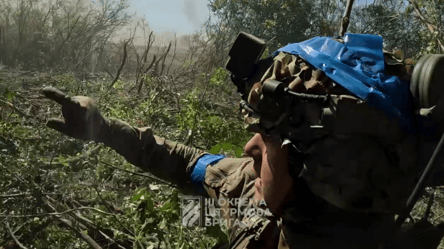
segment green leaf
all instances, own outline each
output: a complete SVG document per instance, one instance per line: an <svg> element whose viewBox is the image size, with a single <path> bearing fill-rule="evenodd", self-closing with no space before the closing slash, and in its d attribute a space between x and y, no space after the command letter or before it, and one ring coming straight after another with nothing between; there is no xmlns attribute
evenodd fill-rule
<svg viewBox="0 0 444 249"><path fill-rule="evenodd" d="M145 191L144 187L143 189L140 190L133 196L132 201L137 201L144 195Z"/></svg>
<svg viewBox="0 0 444 249"><path fill-rule="evenodd" d="M154 203L152 199L151 198L147 198L146 203L147 203L146 208L148 211L153 212L154 212Z"/></svg>
<svg viewBox="0 0 444 249"><path fill-rule="evenodd" d="M243 150L242 148L239 148L235 150L235 154L237 158L238 156L238 158L242 156Z"/></svg>
<svg viewBox="0 0 444 249"><path fill-rule="evenodd" d="M164 204L159 210L161 211L165 211L171 208L172 204L171 204L170 200L167 200Z"/></svg>
<svg viewBox="0 0 444 249"><path fill-rule="evenodd" d="M7 89L3 92L3 96L8 100L6 101L11 101L15 98L16 94L16 92L11 91Z"/></svg>
<svg viewBox="0 0 444 249"><path fill-rule="evenodd" d="M220 144L218 144L214 146L210 149L209 153L210 152L211 154L215 154L219 153L222 147Z"/></svg>
<svg viewBox="0 0 444 249"><path fill-rule="evenodd" d="M63 166L68 167L69 167L69 162L67 162L66 158L61 155L58 157L58 162L62 164Z"/></svg>
<svg viewBox="0 0 444 249"><path fill-rule="evenodd" d="M228 150L232 149L233 145L230 143L224 143L223 142L222 147L224 150Z"/></svg>

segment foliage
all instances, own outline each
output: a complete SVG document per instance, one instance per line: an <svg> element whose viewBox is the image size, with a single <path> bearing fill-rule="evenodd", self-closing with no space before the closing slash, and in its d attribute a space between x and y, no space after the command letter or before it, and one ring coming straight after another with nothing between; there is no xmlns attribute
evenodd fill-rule
<svg viewBox="0 0 444 249"><path fill-rule="evenodd" d="M423 28L419 34L420 39L424 41L422 48L421 46L420 54L444 53L444 28L443 30L444 22L444 2L441 0L432 1L416 0L409 0L409 5L406 9L406 14L410 16L410 18L421 24Z"/></svg>
<svg viewBox="0 0 444 249"><path fill-rule="evenodd" d="M377 34L382 36L384 40L384 48L389 51L400 49L409 57L417 53L424 44L424 39L417 34L423 32L423 26L406 13L409 5L404 1L374 1L373 3L354 7L351 24L349 30L354 33Z"/></svg>
<svg viewBox="0 0 444 249"><path fill-rule="evenodd" d="M345 0L317 0L312 2L313 4L312 10L309 17L310 22L310 26L306 32L308 37L319 36L335 36L339 35L339 29L347 1Z"/></svg>
<svg viewBox="0 0 444 249"><path fill-rule="evenodd" d="M346 0L286 1L238 1L211 0L210 5L217 22L207 23L208 40L198 35L190 35L187 39L189 50L184 54L177 53L172 45L173 56L165 46L157 59L147 59L151 39L142 52L132 42L128 54L128 65L120 77L103 75L92 81L79 77L78 71L55 74L51 70L61 65L77 69L90 66L89 52L93 51L117 61L122 57L120 45L115 45L115 56L106 56L110 52L105 44L117 28L129 19L125 1L57 1L21 0L15 5L6 0L0 3L0 58L14 70L0 72L0 217L1 223L0 246L15 245L15 239L28 248L86 248L91 245L77 235L82 234L89 236L103 248L147 248L209 248L219 243L226 243L227 236L222 228L186 228L181 226L179 216L179 192L171 185L143 172L131 165L113 150L94 143L72 139L45 127L46 119L60 115L60 106L41 97L39 91L45 85L52 85L71 95L84 95L93 97L105 115L118 118L135 126L151 126L157 135L203 149L215 154L221 153L238 157L242 156L242 148L249 137L238 114L238 98L225 70L220 67L233 37L242 29L268 40L275 37L267 51L271 54L276 47L309 38L315 35L335 35ZM354 6L350 31L384 35L387 48L401 48L412 55L441 52L443 7L442 1L415 1L426 19L419 19L411 2L394 1L374 1L368 5ZM442 191L438 189L436 203L432 209L432 221L438 222L442 213ZM427 200L419 202L411 216L415 221L419 220ZM45 73L19 71L20 67L29 69L38 68L42 65L50 67ZM169 70L173 61L178 64ZM7 34L1 27L8 27ZM80 62L79 67L70 67ZM427 27L434 25L433 31Z"/></svg>
<svg viewBox="0 0 444 249"><path fill-rule="evenodd" d="M216 44L216 51L217 55L226 58L226 51L233 39L237 36L240 31L244 31L255 35L269 42L272 52L273 52L279 47L288 43L300 41L307 39L306 32L310 25L309 19L312 9L312 1L302 0L295 0L289 1L273 0L249 1L209 0L209 7L212 12L212 16L205 25L206 31L210 38L214 40Z"/></svg>
<svg viewBox="0 0 444 249"><path fill-rule="evenodd" d="M89 244L76 236L76 229L88 235L104 248L115 248L117 243L126 248L192 248L209 248L218 243L226 242L226 235L218 228L186 228L180 225L178 200L179 192L163 182L141 173L111 149L98 146L94 143L72 139L45 127L45 121L61 111L56 103L40 98L39 92L43 85L53 85L71 95L86 95L94 97L105 115L116 117L137 126L151 125L157 134L173 140L184 141L190 128L194 130L190 145L213 151L240 157L243 143L248 137L242 125L227 79L226 72L219 68L206 74L193 75L194 85L177 93L173 91L174 85L166 87L162 78L145 76L146 84L141 95L128 94L134 83L123 80L117 81L113 88L108 89L109 79L105 77L93 82L85 82L76 78L74 74L23 76L8 73L2 80L0 103L10 103L14 108L8 105L0 106L0 200L1 219L11 227L14 235L23 245L38 248L57 248L61 245L67 248L86 248ZM10 233L0 234L0 246L14 242ZM71 228L66 222L81 222Z"/></svg>
<svg viewBox="0 0 444 249"><path fill-rule="evenodd" d="M0 56L4 64L15 67L19 66L25 69L59 68L78 69L85 67L95 67L94 58L98 56L101 62L106 53L105 48L111 36L124 25L130 21L131 16L128 11L129 2L125 0L110 0L94 1L86 0L64 1L22 0L14 1L6 0L0 2Z"/></svg>

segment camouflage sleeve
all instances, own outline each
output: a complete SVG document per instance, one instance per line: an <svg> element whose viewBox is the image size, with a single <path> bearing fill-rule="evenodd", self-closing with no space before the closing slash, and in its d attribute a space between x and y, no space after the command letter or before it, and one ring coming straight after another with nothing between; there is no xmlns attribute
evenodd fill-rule
<svg viewBox="0 0 444 249"><path fill-rule="evenodd" d="M113 148L118 153L125 157L127 161L145 171L149 172L155 176L172 183L176 184L179 189L188 193L194 193L198 190L192 180L192 175L195 171L196 162L203 156L209 154L204 151L187 146L176 142L170 141L155 135L151 129L147 127L141 128L135 128L126 123L116 119L109 119L107 129L101 137L98 142L102 142L107 146ZM226 158L216 161L209 166L204 168L202 178L204 177L202 183L206 191L212 197L217 197L216 195L222 194L227 197L240 196L243 192L246 184L256 177L253 170L251 158Z"/></svg>
<svg viewBox="0 0 444 249"><path fill-rule="evenodd" d="M194 192L194 187L191 182L189 177L193 166L199 157L205 154L204 151L189 147L179 143L167 140L158 136L154 135L152 129L147 127L141 128L135 128L126 123L116 119L109 119L107 130L98 142L102 142L107 146L113 148L116 152L125 157L127 161L145 171L149 172L157 177L172 183L176 184L178 188L186 192Z"/></svg>
<svg viewBox="0 0 444 249"><path fill-rule="evenodd" d="M207 167L205 175L204 186L211 198L237 198L241 197L252 198L254 193L253 183L257 176L253 168L253 158L244 157L242 158L225 158L213 165Z"/></svg>

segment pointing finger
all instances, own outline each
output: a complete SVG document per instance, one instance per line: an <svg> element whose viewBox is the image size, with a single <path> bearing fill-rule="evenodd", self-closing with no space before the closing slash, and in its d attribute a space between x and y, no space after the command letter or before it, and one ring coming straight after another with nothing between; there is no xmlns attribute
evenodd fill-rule
<svg viewBox="0 0 444 249"><path fill-rule="evenodd" d="M42 91L45 96L46 97L50 99L55 101L60 104L63 104L63 100L66 98L66 94L65 94L59 90L53 87L44 87Z"/></svg>
<svg viewBox="0 0 444 249"><path fill-rule="evenodd" d="M72 128L67 125L66 125L64 121L59 119L51 119L47 122L46 126L50 128L54 129L60 132L69 136L73 136Z"/></svg>

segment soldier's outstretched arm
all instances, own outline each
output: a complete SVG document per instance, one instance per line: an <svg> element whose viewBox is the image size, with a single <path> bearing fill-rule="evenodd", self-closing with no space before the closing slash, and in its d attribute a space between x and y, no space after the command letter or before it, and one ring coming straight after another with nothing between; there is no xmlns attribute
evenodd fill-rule
<svg viewBox="0 0 444 249"><path fill-rule="evenodd" d="M175 184L181 189L186 191L189 190L194 192L195 186L190 179L196 160L206 152L155 136L150 128L135 128L126 123L116 119L108 118L104 117L96 106L91 98L82 96L70 97L53 87L45 87L42 92L46 97L62 105L62 112L64 119L52 119L47 122L47 126L71 137L86 140L101 142L115 150L126 158L128 162L147 171L160 178Z"/></svg>

